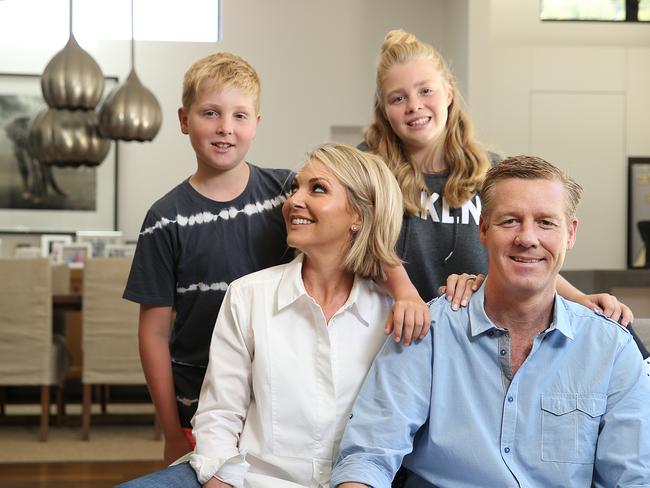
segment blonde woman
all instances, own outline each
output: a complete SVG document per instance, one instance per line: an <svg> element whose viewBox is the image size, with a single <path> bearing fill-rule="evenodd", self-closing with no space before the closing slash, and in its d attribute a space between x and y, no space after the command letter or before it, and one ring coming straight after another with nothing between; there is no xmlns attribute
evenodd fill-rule
<svg viewBox="0 0 650 488"><path fill-rule="evenodd" d="M385 339L384 326L391 308L391 300L373 280L384 281L384 268L395 267L401 262L394 251L403 213L401 192L393 176L380 158L345 145L331 143L316 147L295 179L292 191L283 208L288 244L300 252L292 262L245 276L230 285L217 319L210 348L210 359L193 424L197 445L189 461L128 483L124 487L194 486L217 487L328 487L331 467L354 400L373 359Z"/></svg>
<svg viewBox="0 0 650 488"><path fill-rule="evenodd" d="M487 152L474 136L472 122L463 108L455 80L444 58L430 45L420 41L412 34L395 29L387 34L382 45L377 68L373 122L366 131L362 148L380 156L394 173L403 194L405 214L397 249L411 280L425 301L431 300L449 275L467 273L474 275L487 271L487 256L478 236L481 202L478 190L488 169L498 161L498 157ZM610 294L585 295L559 276L557 288L564 297L582 304L626 325L632 320L632 311ZM467 293L455 293L455 307L466 304L471 292L468 288ZM452 280L447 288L448 298L455 292ZM474 290L482 280L476 280Z"/></svg>

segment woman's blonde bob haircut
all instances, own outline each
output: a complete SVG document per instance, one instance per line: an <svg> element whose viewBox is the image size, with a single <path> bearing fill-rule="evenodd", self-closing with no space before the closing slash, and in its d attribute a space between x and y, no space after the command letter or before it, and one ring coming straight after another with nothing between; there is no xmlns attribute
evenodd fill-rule
<svg viewBox="0 0 650 488"><path fill-rule="evenodd" d="M461 106L461 97L452 73L444 59L431 45L421 42L412 34L399 30L394 30L387 33L382 46L377 66L374 108L374 122L365 130L365 139L370 151L380 156L384 159L399 182L404 198L404 205L407 212L412 215L422 211L421 191L429 192L420 170L404 151L403 145L394 132L386 116L385 107L384 81L388 73L393 66L421 59L429 61L440 74L452 96L452 101L448 108L448 117L444 133L440 137L441 150L449 172L443 195L451 207L459 207L479 189L485 174L490 165L486 152L474 137L472 122Z"/></svg>
<svg viewBox="0 0 650 488"><path fill-rule="evenodd" d="M311 161L317 161L323 164L346 189L349 208L358 214L363 223L356 232L350 231L349 246L342 264L346 270L364 277L382 281L386 279L384 266L396 266L402 263L394 250L401 226L403 210L401 192L393 175L380 158L345 144L330 142L318 146L306 155L306 165Z"/></svg>

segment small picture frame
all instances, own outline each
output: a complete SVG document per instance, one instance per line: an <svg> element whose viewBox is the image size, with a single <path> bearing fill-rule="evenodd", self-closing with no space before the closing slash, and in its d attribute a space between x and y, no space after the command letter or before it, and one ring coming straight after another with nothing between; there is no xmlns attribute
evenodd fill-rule
<svg viewBox="0 0 650 488"><path fill-rule="evenodd" d="M53 263L60 263L61 255L61 249L64 244L72 244L72 235L68 234L43 234L41 237L41 257L49 257Z"/></svg>
<svg viewBox="0 0 650 488"><path fill-rule="evenodd" d="M41 251L41 247L31 246L17 245L14 250L14 258L25 258L29 259L34 258L42 258Z"/></svg>
<svg viewBox="0 0 650 488"><path fill-rule="evenodd" d="M129 259L133 257L135 252L136 246L135 244L107 244L105 247L105 257L110 258L116 258Z"/></svg>
<svg viewBox="0 0 650 488"><path fill-rule="evenodd" d="M72 268L82 268L84 265L86 260L92 256L92 247L90 243L84 242L76 242L78 243L64 244L61 247L61 262L67 264Z"/></svg>
<svg viewBox="0 0 650 488"><path fill-rule="evenodd" d="M123 240L123 233L120 231L78 231L76 234L76 243L88 243L91 247L91 257L104 257L106 253L105 249L108 244L115 245L122 244Z"/></svg>
<svg viewBox="0 0 650 488"><path fill-rule="evenodd" d="M627 254L628 268L650 268L650 157L630 157L629 161L628 174L628 250Z"/></svg>

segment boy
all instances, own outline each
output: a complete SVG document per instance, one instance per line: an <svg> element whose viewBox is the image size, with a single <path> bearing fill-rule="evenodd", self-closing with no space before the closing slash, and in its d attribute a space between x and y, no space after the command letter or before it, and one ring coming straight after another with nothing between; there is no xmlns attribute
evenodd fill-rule
<svg viewBox="0 0 650 488"><path fill-rule="evenodd" d="M227 286L233 280L251 272L289 261L294 255L286 246L286 233L281 213L284 196L283 187L291 175L289 170L259 168L244 161L260 120L259 109L260 83L256 72L244 59L229 53L217 53L196 61L184 76L182 106L178 111L181 131L189 135L197 160L197 171L153 205L145 217L124 298L140 303L139 341L143 368L165 437L164 462L171 462L192 449L191 423L208 359L208 350L213 327ZM172 308L176 313L172 330Z"/></svg>

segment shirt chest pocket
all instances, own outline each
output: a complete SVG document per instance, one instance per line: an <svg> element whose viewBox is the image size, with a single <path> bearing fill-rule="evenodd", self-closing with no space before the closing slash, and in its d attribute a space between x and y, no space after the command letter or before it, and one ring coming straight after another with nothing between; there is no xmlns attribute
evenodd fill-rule
<svg viewBox="0 0 650 488"><path fill-rule="evenodd" d="M572 463L591 464L594 460L599 428L600 418L605 412L607 403L606 396L602 394L560 394L543 394L541 398L542 420L542 438L541 455L543 461Z"/></svg>

